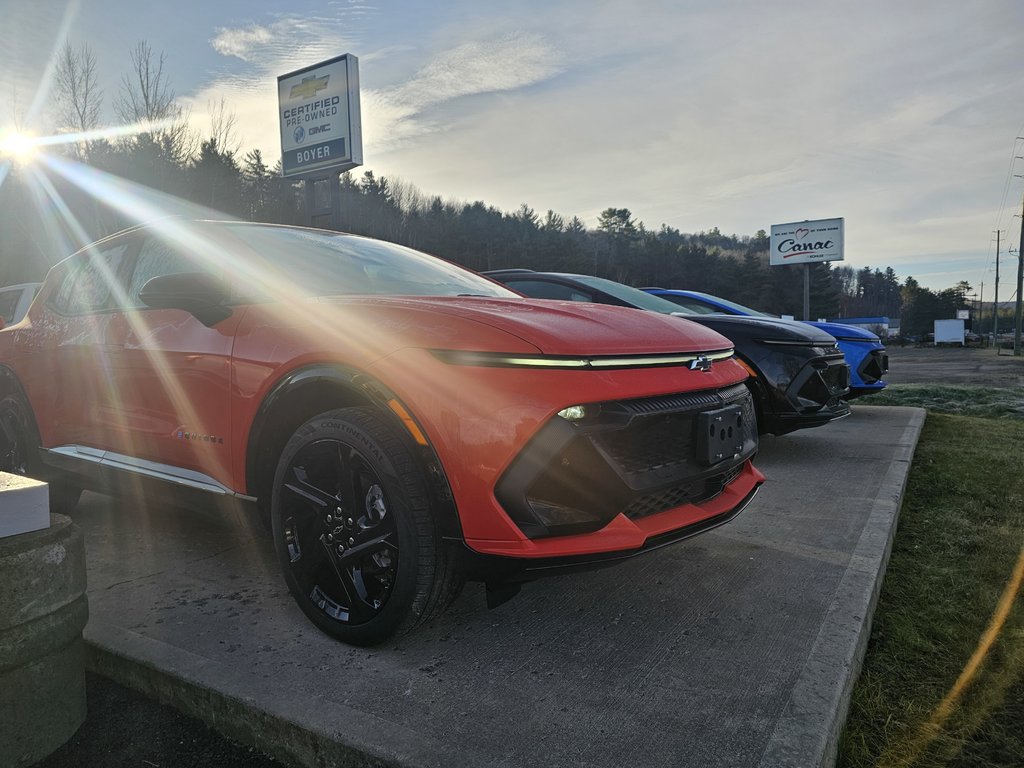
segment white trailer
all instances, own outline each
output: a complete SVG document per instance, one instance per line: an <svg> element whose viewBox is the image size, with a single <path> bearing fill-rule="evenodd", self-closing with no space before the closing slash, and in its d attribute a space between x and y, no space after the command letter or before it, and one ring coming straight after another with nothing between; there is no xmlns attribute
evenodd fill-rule
<svg viewBox="0 0 1024 768"><path fill-rule="evenodd" d="M934 320L934 344L937 345L944 343L950 344L955 343L964 346L965 336L965 321L962 319L950 319L946 320Z"/></svg>

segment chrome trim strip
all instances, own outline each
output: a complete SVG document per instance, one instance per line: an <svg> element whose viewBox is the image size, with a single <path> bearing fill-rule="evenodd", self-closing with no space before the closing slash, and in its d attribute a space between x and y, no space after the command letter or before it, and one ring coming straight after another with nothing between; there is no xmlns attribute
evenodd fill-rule
<svg viewBox="0 0 1024 768"><path fill-rule="evenodd" d="M172 483L221 495L237 496L236 493L211 477L202 473L156 462L141 459L113 452L86 446L74 445L66 445L50 449L42 449L46 452L99 465L105 467L133 473Z"/></svg>

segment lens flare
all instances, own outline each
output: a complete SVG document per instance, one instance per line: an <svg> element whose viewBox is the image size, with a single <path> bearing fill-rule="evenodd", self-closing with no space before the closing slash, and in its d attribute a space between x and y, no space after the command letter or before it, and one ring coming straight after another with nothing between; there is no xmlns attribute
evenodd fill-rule
<svg viewBox="0 0 1024 768"><path fill-rule="evenodd" d="M0 159L6 158L23 163L31 159L37 150L38 144L36 139L28 134L16 131L9 131L0 138Z"/></svg>

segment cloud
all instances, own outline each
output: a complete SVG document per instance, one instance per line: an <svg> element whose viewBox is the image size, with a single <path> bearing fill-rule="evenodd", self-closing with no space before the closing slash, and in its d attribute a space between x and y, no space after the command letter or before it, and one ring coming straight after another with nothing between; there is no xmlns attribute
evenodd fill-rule
<svg viewBox="0 0 1024 768"><path fill-rule="evenodd" d="M218 33L211 41L213 48L222 55L239 58L244 61L251 61L254 53L260 51L274 40L274 33L266 27L253 24L248 27L232 29L218 28Z"/></svg>
<svg viewBox="0 0 1024 768"><path fill-rule="evenodd" d="M565 57L542 36L530 33L515 32L493 40L469 42L438 54L408 80L391 88L366 91L363 98L365 139L382 151L395 148L413 137L440 129L437 116L429 118L424 115L433 108L456 99L478 95L519 90L551 79L564 70Z"/></svg>
<svg viewBox="0 0 1024 768"><path fill-rule="evenodd" d="M313 17L284 18L265 26L254 24L233 28L218 28L217 33L210 41L212 47L220 54L254 64L260 74L272 73L276 76L287 68L296 68L321 59L331 57L350 47L354 41L350 36L342 33L339 20Z"/></svg>
<svg viewBox="0 0 1024 768"><path fill-rule="evenodd" d="M513 90L547 80L561 71L564 56L539 35L523 33L513 33L495 40L466 43L436 56L409 81L391 91L389 95L399 101L414 106L423 106L467 95Z"/></svg>

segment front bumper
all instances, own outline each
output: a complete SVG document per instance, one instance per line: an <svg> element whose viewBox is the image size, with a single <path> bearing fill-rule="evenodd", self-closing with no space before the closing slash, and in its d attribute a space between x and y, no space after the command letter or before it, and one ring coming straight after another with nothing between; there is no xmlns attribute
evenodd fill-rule
<svg viewBox="0 0 1024 768"><path fill-rule="evenodd" d="M639 545L630 548L576 555L549 555L526 558L483 554L467 547L461 553L466 575L471 580L487 582L489 589L503 585L523 583L539 578L607 567L636 556L654 551L711 530L729 522L739 515L752 501L764 480L763 476L747 462L743 468L744 482L736 482L719 497L711 514L685 524L646 536Z"/></svg>
<svg viewBox="0 0 1024 768"><path fill-rule="evenodd" d="M850 369L841 353L810 358L791 378L782 378L775 388L767 397L762 410L763 422L760 430L777 435L782 435L797 429L815 427L849 415L851 411L849 404L845 401L850 389Z"/></svg>
<svg viewBox="0 0 1024 768"><path fill-rule="evenodd" d="M720 461L708 453L703 466L696 463L698 445L706 454L711 441L699 442L693 433L673 435L665 432L700 413L726 408L722 418L742 416L746 395L741 366L732 359L716 363L707 371L680 366L594 370L572 370L517 367L450 365L423 350L407 349L380 360L372 372L386 382L415 419L436 453L461 530L443 534L477 554L520 559L587 557L642 549L649 538L689 527L735 508L764 478L749 462L757 446L753 431ZM600 417L571 423L557 413L577 404L598 404ZM646 444L657 450L690 450L682 461L649 459L639 450ZM583 497L583 513L592 500L596 515L574 515L574 493ZM533 514L532 502L548 502L547 519ZM630 411L631 406L653 406L653 412ZM569 466L565 478L558 478L565 459ZM596 495L587 488L610 490Z"/></svg>

